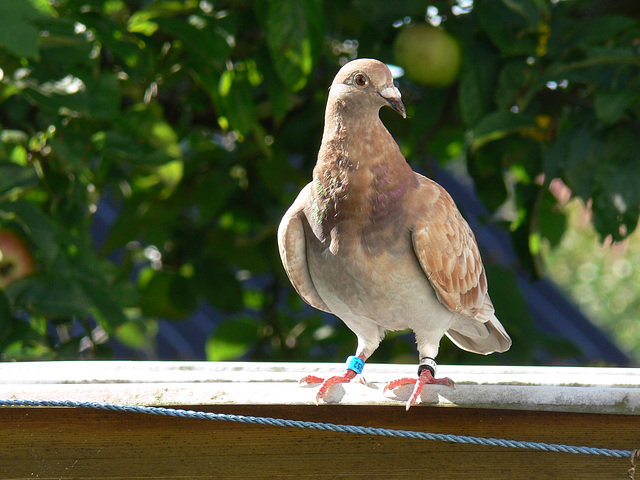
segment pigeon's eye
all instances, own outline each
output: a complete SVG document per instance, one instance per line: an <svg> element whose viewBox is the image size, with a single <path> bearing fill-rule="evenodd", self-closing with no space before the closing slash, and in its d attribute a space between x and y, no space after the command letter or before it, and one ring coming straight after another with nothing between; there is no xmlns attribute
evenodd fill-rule
<svg viewBox="0 0 640 480"><path fill-rule="evenodd" d="M360 87L364 87L368 84L368 80L366 76L363 74L359 73L354 75L353 80L354 84Z"/></svg>

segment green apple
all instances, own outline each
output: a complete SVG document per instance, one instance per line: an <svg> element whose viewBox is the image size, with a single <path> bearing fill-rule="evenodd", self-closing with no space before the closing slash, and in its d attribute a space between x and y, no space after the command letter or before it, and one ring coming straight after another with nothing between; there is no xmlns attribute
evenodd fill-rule
<svg viewBox="0 0 640 480"><path fill-rule="evenodd" d="M404 27L397 36L394 45L394 54L397 64L403 68L407 77L414 82L419 84L437 87L445 87L454 83L458 76L461 60L461 51L460 46L456 40L442 28L423 24Z"/></svg>
<svg viewBox="0 0 640 480"><path fill-rule="evenodd" d="M4 229L0 231L0 289L4 289L8 285L13 282L33 273L35 270L35 263L31 252L27 245L12 231Z"/></svg>

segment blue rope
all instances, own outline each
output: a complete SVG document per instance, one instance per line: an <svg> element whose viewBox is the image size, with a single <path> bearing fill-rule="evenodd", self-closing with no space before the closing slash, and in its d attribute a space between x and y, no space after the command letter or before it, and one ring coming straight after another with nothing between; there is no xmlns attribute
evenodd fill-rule
<svg viewBox="0 0 640 480"><path fill-rule="evenodd" d="M502 439L455 435L359 426L262 417L247 416L157 407L112 404L108 403L43 400L8 400L0 399L0 407L66 407L92 409L168 416L182 418L237 422L252 424L309 429L383 436L479 445L538 450L548 452L557 452L577 454L600 455L611 457L626 458L630 457L633 452L628 450L623 450L531 442Z"/></svg>

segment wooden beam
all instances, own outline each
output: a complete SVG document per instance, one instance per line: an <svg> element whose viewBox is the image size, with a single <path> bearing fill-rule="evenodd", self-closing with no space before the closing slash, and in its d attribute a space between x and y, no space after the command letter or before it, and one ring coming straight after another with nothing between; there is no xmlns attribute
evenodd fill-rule
<svg viewBox="0 0 640 480"><path fill-rule="evenodd" d="M587 455L563 454L514 449L254 425L68 408L0 407L0 479L100 479L133 478L148 479L343 478L428 479L479 478L502 479L525 478L575 478L601 480L626 478L630 460ZM527 373L514 368L488 371L483 367L442 368L440 372L459 381L473 372L478 384L463 384L471 390L500 386L519 394L508 400L506 408L484 404L483 408L454 406L450 392L439 390L435 403L418 405L406 412L400 400L382 398L381 389L346 384L340 403L313 405L315 389L297 387L289 378L315 370L329 373L341 370L338 365L97 362L73 363L0 364L0 398L36 398L59 399L68 394L78 401L95 400L131 404L152 404L215 412L508 439L632 450L640 447L640 410L627 407L628 412L612 414L609 404L599 414L595 405L578 408L576 401L562 400L559 405L574 411L558 411L546 405L536 410L526 398L517 406L523 387L545 387L545 385L512 385L512 375ZM561 384L552 388L625 390L632 405L639 390L637 369L608 369L615 386L606 385L601 369L574 371L556 369ZM387 366L367 365L365 372L373 381L410 374L415 366ZM267 384L272 393L266 399L260 397L267 389L244 387L245 402L227 401L241 390L223 389L222 384ZM563 385L565 380L588 379L597 386ZM540 379L553 384L547 369ZM304 394L287 400L293 389ZM442 404L439 395L447 396L447 402Z"/></svg>

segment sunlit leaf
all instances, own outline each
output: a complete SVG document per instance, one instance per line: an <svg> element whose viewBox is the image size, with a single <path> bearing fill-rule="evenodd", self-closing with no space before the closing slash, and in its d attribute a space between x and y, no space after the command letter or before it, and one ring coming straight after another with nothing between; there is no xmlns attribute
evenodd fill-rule
<svg viewBox="0 0 640 480"><path fill-rule="evenodd" d="M245 317L241 319L224 321L218 326L213 334L207 341L205 347L205 352L208 360L213 361L221 361L238 359L249 352L256 339L258 329L258 325L254 320Z"/></svg>
<svg viewBox="0 0 640 480"><path fill-rule="evenodd" d="M142 350L143 349L148 348L151 339L157 332L157 322L138 322L130 321L118 326L116 330L116 335L117 339L129 348L138 349Z"/></svg>
<svg viewBox="0 0 640 480"><path fill-rule="evenodd" d="M515 114L504 110L500 110L484 116L476 125L473 129L473 139L472 148L478 148L487 143L506 136L510 133L526 129L537 128L537 124L533 118L523 114Z"/></svg>

